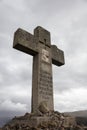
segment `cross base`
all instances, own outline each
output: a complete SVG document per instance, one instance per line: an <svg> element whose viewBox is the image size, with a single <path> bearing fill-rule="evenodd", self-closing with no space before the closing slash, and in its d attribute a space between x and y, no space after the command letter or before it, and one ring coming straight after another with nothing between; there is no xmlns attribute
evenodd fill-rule
<svg viewBox="0 0 87 130"><path fill-rule="evenodd" d="M50 117L45 116L45 117L40 116L42 117L39 116L37 117L32 117L30 121L29 119L29 123L31 126L38 127L36 126L40 125L45 122L49 122L50 121Z"/></svg>
<svg viewBox="0 0 87 130"><path fill-rule="evenodd" d="M48 128L46 129L50 130L51 127L53 130L63 128L67 130L69 129L67 128L75 128L77 124L76 125L76 121L75 117L70 117L69 115L65 115L56 111L52 111L54 112L44 114L41 116L34 115L34 113L26 113L24 116L18 117L13 118L9 123L4 126L2 130L13 130L17 129L24 130L24 129L29 130L27 129L32 130L32 129L36 130L38 128L42 128L40 129Z"/></svg>

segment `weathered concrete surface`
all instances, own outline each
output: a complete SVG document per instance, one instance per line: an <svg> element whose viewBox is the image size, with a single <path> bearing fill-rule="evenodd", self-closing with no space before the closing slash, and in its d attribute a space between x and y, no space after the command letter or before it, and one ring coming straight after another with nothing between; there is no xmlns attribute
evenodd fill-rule
<svg viewBox="0 0 87 130"><path fill-rule="evenodd" d="M55 45L51 45L51 43L50 32L39 26L38 27L34 29L34 35L31 34L21 29L18 29L15 33L14 38L14 42L13 46L14 48L24 52L33 56L33 66L32 83L32 108L31 106L32 112L36 112L38 109L39 107L41 110L41 104L43 104L44 108L45 111L54 110L53 93L53 86L52 69L52 63L58 66L64 65L64 54L62 50L58 49Z"/></svg>

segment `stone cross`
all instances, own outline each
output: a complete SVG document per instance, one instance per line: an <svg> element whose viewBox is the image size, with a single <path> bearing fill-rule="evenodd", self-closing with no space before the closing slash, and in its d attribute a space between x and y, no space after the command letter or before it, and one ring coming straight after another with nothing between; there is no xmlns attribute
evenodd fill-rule
<svg viewBox="0 0 87 130"><path fill-rule="evenodd" d="M57 46L53 45L51 45L50 34L50 32L39 26L34 29L34 35L31 34L19 28L15 33L14 35L14 39L13 48L15 48L19 50L24 52L33 56L33 66L32 83L32 112L35 112L39 107L42 102L45 102L49 110L54 110L53 95L53 88L52 71L52 62L55 65L59 66L64 65L64 55L63 51L57 48Z"/></svg>

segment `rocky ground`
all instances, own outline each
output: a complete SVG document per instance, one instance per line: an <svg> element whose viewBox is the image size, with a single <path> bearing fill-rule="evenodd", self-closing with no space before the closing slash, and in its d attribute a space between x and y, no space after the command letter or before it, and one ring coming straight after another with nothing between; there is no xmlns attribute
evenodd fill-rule
<svg viewBox="0 0 87 130"><path fill-rule="evenodd" d="M67 115L65 115L56 111L55 112L53 111L49 112L48 112L44 114L38 113L39 114L32 113L28 114L30 113L26 113L24 116L18 117L13 118L9 123L4 126L1 130L87 130L87 128L83 127L82 124L78 126L76 123L76 121L74 117L71 117ZM34 123L37 122L36 124Z"/></svg>

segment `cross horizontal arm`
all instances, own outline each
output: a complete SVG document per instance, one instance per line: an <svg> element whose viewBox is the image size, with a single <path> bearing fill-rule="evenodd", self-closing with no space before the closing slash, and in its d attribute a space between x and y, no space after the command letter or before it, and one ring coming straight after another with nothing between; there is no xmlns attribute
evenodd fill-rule
<svg viewBox="0 0 87 130"><path fill-rule="evenodd" d="M33 56L34 55L37 53L36 44L34 42L34 36L31 34L19 28L15 33L14 35L14 39L13 48L17 49L24 52Z"/></svg>
<svg viewBox="0 0 87 130"><path fill-rule="evenodd" d="M52 45L51 44L52 57L52 63L55 65L60 66L65 64L64 57L64 52L61 50L56 47L58 46Z"/></svg>

